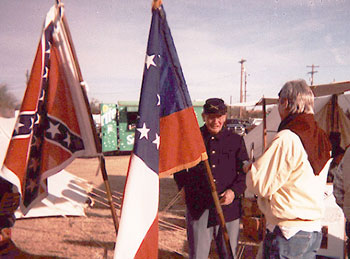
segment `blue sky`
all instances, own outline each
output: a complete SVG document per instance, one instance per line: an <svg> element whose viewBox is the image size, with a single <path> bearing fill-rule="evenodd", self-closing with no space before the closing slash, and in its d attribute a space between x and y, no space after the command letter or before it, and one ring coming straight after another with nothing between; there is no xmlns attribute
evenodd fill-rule
<svg viewBox="0 0 350 259"><path fill-rule="evenodd" d="M256 101L263 97L276 97L279 90L286 81L301 78L309 81L310 65L315 64L314 84L325 84L334 81L350 81L350 35L349 31L350 17L350 0L263 0L219 0L215 1L203 0L163 0L163 4L191 97L194 101L211 97L221 97L228 103L235 103L239 102L240 84L240 61L243 57L247 75L247 101ZM78 57L83 76L89 87L89 99L94 98L102 102L113 102L139 99L146 47L151 18L151 1L137 0L122 1L118 0L62 0ZM55 1L43 0L0 0L0 83L6 83L11 92L21 101L25 90L26 70L30 71L46 14Z"/></svg>

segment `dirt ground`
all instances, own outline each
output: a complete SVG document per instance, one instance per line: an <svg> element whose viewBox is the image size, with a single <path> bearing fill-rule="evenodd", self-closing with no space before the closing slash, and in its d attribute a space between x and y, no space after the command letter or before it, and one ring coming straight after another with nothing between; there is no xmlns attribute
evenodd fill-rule
<svg viewBox="0 0 350 259"><path fill-rule="evenodd" d="M4 256L0 258L113 258L116 235L110 209L106 197L104 183L99 168L98 158L77 159L66 168L67 171L88 181L93 187L89 195L93 203L86 208L86 217L49 217L17 220L12 232L12 239L16 248L8 257ZM184 219L185 206L181 199L177 199L175 203L170 207L177 193L176 185L172 177L160 179L159 227L159 258L163 259L172 258L188 258L188 251ZM120 156L106 156L106 166L113 197L113 202L119 216L121 200L129 159L128 155ZM255 247L246 247L242 258L253 258L256 251ZM213 250L209 258L218 258Z"/></svg>

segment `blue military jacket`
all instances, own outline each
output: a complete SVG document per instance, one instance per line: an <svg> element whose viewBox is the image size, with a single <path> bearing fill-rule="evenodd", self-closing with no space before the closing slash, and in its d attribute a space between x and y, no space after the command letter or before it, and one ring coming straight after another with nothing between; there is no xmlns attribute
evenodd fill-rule
<svg viewBox="0 0 350 259"><path fill-rule="evenodd" d="M243 194L246 188L245 181L245 175L242 170L243 162L248 160L248 156L243 137L224 127L217 135L211 135L205 125L201 128L202 136L206 147L212 172L216 186L218 195L231 188L235 194L235 199L231 204L222 206L225 221L229 222L238 218L241 216L240 198ZM188 171L184 170L173 175L179 189L184 187L186 198L186 206L193 219L199 219L203 212L209 208L209 215L208 226L219 225L219 220L216 211L207 177L205 166L202 162Z"/></svg>

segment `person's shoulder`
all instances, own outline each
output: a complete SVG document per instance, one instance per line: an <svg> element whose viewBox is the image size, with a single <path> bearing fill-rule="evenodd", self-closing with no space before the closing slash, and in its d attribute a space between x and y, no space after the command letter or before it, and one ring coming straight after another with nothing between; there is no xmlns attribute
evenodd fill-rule
<svg viewBox="0 0 350 259"><path fill-rule="evenodd" d="M226 127L224 128L223 128L222 132L225 136L230 138L237 139L243 138L242 136L238 134L233 130Z"/></svg>
<svg viewBox="0 0 350 259"><path fill-rule="evenodd" d="M222 142L223 142L228 146L237 146L244 145L244 140L243 136L240 135L236 133L232 130L226 128L224 129L223 130L223 134L221 138Z"/></svg>
<svg viewBox="0 0 350 259"><path fill-rule="evenodd" d="M297 142L301 142L301 141L298 135L292 131L288 129L285 129L278 132L277 133L274 138L274 141L286 142L287 143Z"/></svg>
<svg viewBox="0 0 350 259"><path fill-rule="evenodd" d="M278 132L277 131L276 137L283 138L294 138L298 137L297 134L296 134L292 131L288 129L283 129L285 130L282 130Z"/></svg>

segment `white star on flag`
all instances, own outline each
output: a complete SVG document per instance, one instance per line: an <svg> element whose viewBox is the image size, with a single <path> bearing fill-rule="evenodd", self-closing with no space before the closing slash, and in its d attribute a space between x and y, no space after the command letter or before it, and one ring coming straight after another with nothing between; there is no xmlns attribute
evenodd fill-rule
<svg viewBox="0 0 350 259"><path fill-rule="evenodd" d="M156 132L156 138L152 143L157 145L157 151L159 149L160 141L160 137Z"/></svg>
<svg viewBox="0 0 350 259"><path fill-rule="evenodd" d="M47 78L48 74L48 69L46 66L44 69L44 73L43 78Z"/></svg>
<svg viewBox="0 0 350 259"><path fill-rule="evenodd" d="M148 138L148 132L151 130L147 128L146 127L145 123L143 123L143 127L141 128L137 128L137 130L141 133L140 138L141 140L144 136L147 140Z"/></svg>
<svg viewBox="0 0 350 259"><path fill-rule="evenodd" d="M56 134L60 134L60 132L58 128L60 124L59 123L56 125L54 125L54 124L50 122L50 127L47 131L52 134L51 135L52 139L54 139L55 135Z"/></svg>
<svg viewBox="0 0 350 259"><path fill-rule="evenodd" d="M31 124L29 128L32 129L33 129L34 125L34 117L31 117L30 122L31 120Z"/></svg>
<svg viewBox="0 0 350 259"><path fill-rule="evenodd" d="M160 106L160 96L161 95L157 94L157 100L158 98L157 106Z"/></svg>
<svg viewBox="0 0 350 259"><path fill-rule="evenodd" d="M33 191L36 186L36 183L31 179L29 179L29 183L26 188L27 189L31 190L31 193Z"/></svg>
<svg viewBox="0 0 350 259"><path fill-rule="evenodd" d="M39 161L36 159L31 159L29 163L29 167L32 168L33 168L34 171L36 171L39 165Z"/></svg>
<svg viewBox="0 0 350 259"><path fill-rule="evenodd" d="M40 118L41 118L39 114L37 114L37 118L34 122L34 126L35 125L37 124L38 126L40 122Z"/></svg>
<svg viewBox="0 0 350 259"><path fill-rule="evenodd" d="M42 93L44 93L40 96L39 100L41 101L44 100L45 92L45 90L43 90Z"/></svg>
<svg viewBox="0 0 350 259"><path fill-rule="evenodd" d="M67 137L64 139L65 140L63 141L67 143L67 147L69 147L71 143L71 138L69 133L67 133Z"/></svg>
<svg viewBox="0 0 350 259"><path fill-rule="evenodd" d="M19 128L24 126L24 124L20 123L19 119L20 119L18 116L17 121L17 122L15 126L15 130L18 134L19 132Z"/></svg>
<svg viewBox="0 0 350 259"><path fill-rule="evenodd" d="M48 49L44 52L46 53L50 53L51 48L51 44L52 43L48 42Z"/></svg>
<svg viewBox="0 0 350 259"><path fill-rule="evenodd" d="M156 67L156 63L155 65L154 60L155 55L146 55L146 60L145 62L148 70L151 65L152 65Z"/></svg>

